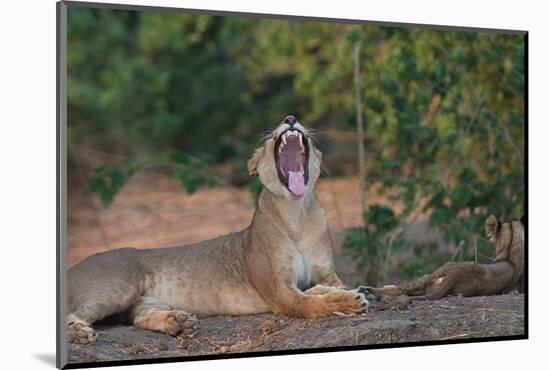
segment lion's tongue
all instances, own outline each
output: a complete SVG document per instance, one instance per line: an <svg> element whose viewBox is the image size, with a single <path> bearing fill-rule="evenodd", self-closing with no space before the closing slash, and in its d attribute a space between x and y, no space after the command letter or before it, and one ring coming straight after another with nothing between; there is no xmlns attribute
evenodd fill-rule
<svg viewBox="0 0 550 370"><path fill-rule="evenodd" d="M289 188L292 193L297 196L300 196L304 194L305 190L305 184L304 177L302 172L294 172L290 171L288 172L289 178Z"/></svg>

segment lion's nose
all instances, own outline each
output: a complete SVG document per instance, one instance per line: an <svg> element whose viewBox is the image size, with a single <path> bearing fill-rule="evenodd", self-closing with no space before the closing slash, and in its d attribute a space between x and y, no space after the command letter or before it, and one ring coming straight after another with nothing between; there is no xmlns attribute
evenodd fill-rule
<svg viewBox="0 0 550 370"><path fill-rule="evenodd" d="M291 115L287 115L283 121L283 122L290 125L291 126L293 126L297 121L295 117Z"/></svg>

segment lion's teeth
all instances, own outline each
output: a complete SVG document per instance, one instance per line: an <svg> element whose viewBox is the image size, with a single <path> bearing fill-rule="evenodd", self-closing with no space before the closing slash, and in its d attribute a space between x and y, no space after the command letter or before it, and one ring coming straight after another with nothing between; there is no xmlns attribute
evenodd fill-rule
<svg viewBox="0 0 550 370"><path fill-rule="evenodd" d="M300 132L298 135L299 136L299 140L300 146L302 150L302 152L304 151L303 136Z"/></svg>
<svg viewBox="0 0 550 370"><path fill-rule="evenodd" d="M282 141L283 145L286 145L286 134L283 134L282 137Z"/></svg>

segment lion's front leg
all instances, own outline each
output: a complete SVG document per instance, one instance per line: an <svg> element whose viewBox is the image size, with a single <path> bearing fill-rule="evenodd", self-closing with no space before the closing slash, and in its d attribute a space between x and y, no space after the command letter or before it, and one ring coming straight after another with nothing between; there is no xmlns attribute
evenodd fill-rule
<svg viewBox="0 0 550 370"><path fill-rule="evenodd" d="M346 285L341 280L336 273L334 264L333 251L333 247L331 238L327 228L320 238L315 244L315 250L318 252L307 257L312 269L312 281L316 284L343 289L347 289Z"/></svg>
<svg viewBox="0 0 550 370"><path fill-rule="evenodd" d="M275 297L268 299L273 312L293 316L312 318L320 318L340 313L351 314L358 314L365 313L368 307L368 302L365 295L354 290L339 289L334 287L318 286L312 288L305 292L300 291L294 287L287 286L283 288L278 289L279 294Z"/></svg>
<svg viewBox="0 0 550 370"><path fill-rule="evenodd" d="M340 280L335 271L333 264L328 261L322 261L326 263L321 263L315 264L312 268L312 279L315 284L331 287L342 289L347 289L346 285Z"/></svg>
<svg viewBox="0 0 550 370"><path fill-rule="evenodd" d="M321 285L317 285L303 292L298 289L291 270L283 268L273 269L273 265L264 264L262 260L257 260L251 269L251 282L272 312L290 316L310 318L320 318L340 313L351 314L358 314L366 312L368 305L365 295L355 290L349 290Z"/></svg>
<svg viewBox="0 0 550 370"><path fill-rule="evenodd" d="M355 290L347 290L335 275L329 274L319 275L318 266L332 266L325 263L313 263L311 282L318 284L304 293L298 287L298 282L300 278L300 256L291 244L287 248L280 244L268 248L269 253L251 253L248 257L249 278L251 283L272 312L292 316L310 318L320 318L339 313L352 314L360 314L366 312L368 305L365 295ZM330 286L320 282L329 281L334 285ZM324 271L333 271L332 268Z"/></svg>
<svg viewBox="0 0 550 370"><path fill-rule="evenodd" d="M338 291L344 288L338 288L330 286L318 284L308 289L303 292L303 293L309 295L319 295L324 294L335 291Z"/></svg>

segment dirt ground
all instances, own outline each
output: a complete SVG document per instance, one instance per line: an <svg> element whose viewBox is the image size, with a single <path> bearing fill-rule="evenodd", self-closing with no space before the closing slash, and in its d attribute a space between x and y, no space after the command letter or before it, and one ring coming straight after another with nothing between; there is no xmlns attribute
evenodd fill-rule
<svg viewBox="0 0 550 370"><path fill-rule="evenodd" d="M109 208L102 207L98 198L89 194L84 186L77 181L69 181L68 204L68 262L69 268L89 255L111 249L123 247L150 248L190 244L240 230L249 225L256 206L249 189L226 186L198 190L195 194L187 194L177 181L153 172L140 172L128 182L117 195ZM362 275L358 273L352 258L344 253L341 247L347 228L362 225L357 177L331 179L323 178L317 184L316 193L326 213L334 243L336 271L346 284L364 284ZM440 236L435 232L428 229L425 217L419 216L404 233L408 239L418 241L435 241L445 247ZM388 205L397 210L400 206L379 195L372 184L367 198L368 204L376 203Z"/></svg>
<svg viewBox="0 0 550 370"><path fill-rule="evenodd" d="M110 207L106 208L102 207L97 197L90 195L82 185L72 186L69 182L68 211L68 225L69 265L71 266L88 255L109 249L127 246L139 248L151 248L164 246L189 244L240 230L249 225L255 208L253 196L247 188L238 188L230 186L220 186L212 188L203 188L192 194L188 194L180 185L178 181L153 172L141 172L131 178L118 194ZM361 225L357 178L344 178L342 179L323 179L318 182L317 194L326 212L332 234L338 234L346 228ZM369 197L370 203L385 201L374 194Z"/></svg>
<svg viewBox="0 0 550 370"><path fill-rule="evenodd" d="M437 301L429 302L417 301L397 305L374 302L366 315L346 317L336 316L324 319L312 320L292 318L270 314L235 317L225 316L208 317L201 320L199 334L191 339L183 339L113 323L97 325L98 341L95 345L70 344L68 348L68 360L73 363L206 355L214 354L273 351L312 348L321 348L390 343L406 343L422 341L455 340L474 338L519 335L524 335L524 295L511 294L498 296L465 298L461 297L450 297Z"/></svg>

